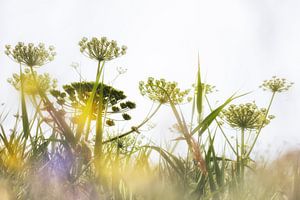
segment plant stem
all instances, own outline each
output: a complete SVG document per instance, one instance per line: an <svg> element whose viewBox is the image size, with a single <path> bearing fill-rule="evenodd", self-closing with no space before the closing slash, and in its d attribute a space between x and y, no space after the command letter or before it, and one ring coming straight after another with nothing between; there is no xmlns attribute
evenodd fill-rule
<svg viewBox="0 0 300 200"><path fill-rule="evenodd" d="M259 128L254 140L247 154L246 153L246 157L249 157L257 141L259 135L264 125L264 122L267 117L272 104L275 96L276 92L273 92L268 106L264 119L264 120L260 127Z"/></svg>
<svg viewBox="0 0 300 200"><path fill-rule="evenodd" d="M92 107L95 95L97 91L98 86L100 81L100 79L104 66L105 62L103 61L98 61L98 64L96 78L91 95L88 100L87 105L82 114L79 121L81 121L80 122L77 127L76 132L76 137L75 135L76 141L80 140L82 134L86 123L86 121L89 116L91 112Z"/></svg>
<svg viewBox="0 0 300 200"><path fill-rule="evenodd" d="M30 69L35 82L37 84L37 88L40 96L46 106L47 106L47 110L51 116L58 126L58 127L62 129L63 134L65 137L68 143L72 145L71 146L75 147L76 143L76 142L75 138L71 129L67 124L66 122L54 107L44 92L44 91L41 90L38 85L37 79L34 72L32 67L29 66Z"/></svg>
<svg viewBox="0 0 300 200"><path fill-rule="evenodd" d="M98 113L96 123L96 134L95 143L94 152L95 158L99 159L101 156L102 152L102 148L103 132L102 112L102 104L100 101L98 108ZM101 94L100 96L102 96Z"/></svg>
<svg viewBox="0 0 300 200"><path fill-rule="evenodd" d="M97 175L100 177L103 160L102 155L103 127L103 107L104 107L103 103L104 98L103 97L103 87L104 77L102 74L102 78L101 82L102 86L100 88L100 92L99 97L100 95L100 100L98 105L96 121L96 127L94 151L94 156L96 161L95 164ZM96 81L93 89L92 96L89 100L91 104L90 108L91 110L94 100L94 98L96 94L100 80L103 68L103 64L101 68L100 67L100 60L98 63ZM87 116L91 116L90 110L88 111L89 115Z"/></svg>
<svg viewBox="0 0 300 200"><path fill-rule="evenodd" d="M155 110L154 110L152 114L147 117L146 118L142 123L137 126L133 126L131 130L126 132L122 134L107 140L102 143L105 144L109 142L111 142L118 139L122 138L134 132L137 132L139 128L146 124L157 112L161 106L163 104L159 104Z"/></svg>
<svg viewBox="0 0 300 200"><path fill-rule="evenodd" d="M244 178L244 167L245 169L244 165L245 163L244 164L245 158L244 156L245 152L245 148L244 150L245 146L245 142L244 140L245 134L245 130L243 127L241 130L241 157L240 155L241 161L241 178L243 182Z"/></svg>
<svg viewBox="0 0 300 200"><path fill-rule="evenodd" d="M92 120L90 115L87 120L88 120L87 124L85 137L85 141L88 141L90 130L91 122Z"/></svg>
<svg viewBox="0 0 300 200"><path fill-rule="evenodd" d="M20 73L21 91L21 102L22 116L22 120L24 141L22 155L23 157L26 147L26 145L28 137L31 136L30 133L29 122L27 110L25 98L24 87L23 72L22 74L21 63L20 66Z"/></svg>
<svg viewBox="0 0 300 200"><path fill-rule="evenodd" d="M216 118L215 120L224 137L226 141L229 145L231 149L234 153L236 156L237 154L237 153L234 148L233 146L226 135L218 120ZM208 99L206 95L205 94L205 98L211 112L212 111L213 111Z"/></svg>

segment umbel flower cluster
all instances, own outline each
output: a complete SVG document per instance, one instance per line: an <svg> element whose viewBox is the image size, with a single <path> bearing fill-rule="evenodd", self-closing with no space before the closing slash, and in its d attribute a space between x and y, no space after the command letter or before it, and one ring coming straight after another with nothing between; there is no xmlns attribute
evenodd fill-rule
<svg viewBox="0 0 300 200"><path fill-rule="evenodd" d="M268 80L265 80L261 86L260 84L260 89L261 87L264 91L268 90L274 93L277 92L282 92L286 91L294 84L293 82L289 82L285 79L283 78L279 78L275 76L273 76L272 79Z"/></svg>
<svg viewBox="0 0 300 200"><path fill-rule="evenodd" d="M29 71L31 70L24 70L26 71L22 74L22 78L24 93L28 95L38 95L39 91L39 90L44 92L44 93L57 87L57 81L56 79L52 79L48 73L40 74L38 75L34 70L34 75ZM21 88L21 79L19 74L14 73L12 77L7 80L16 90L20 90Z"/></svg>
<svg viewBox="0 0 300 200"><path fill-rule="evenodd" d="M110 41L105 37L98 38L94 37L90 40L89 40L85 37L84 36L80 42L79 41L80 50L81 52L90 58L99 61L108 61L118 57L122 55L126 54L127 47L126 46L118 47L117 42L113 40Z"/></svg>
<svg viewBox="0 0 300 200"><path fill-rule="evenodd" d="M53 46L49 46L48 48L45 48L45 45L43 43L39 43L37 47L32 43L27 44L26 46L23 42L19 42L13 49L10 45L6 45L5 48L6 48L5 53L7 55L11 58L16 62L30 67L41 66L53 60L56 54L55 50Z"/></svg>
<svg viewBox="0 0 300 200"><path fill-rule="evenodd" d="M255 103L245 103L247 104L234 105L230 105L228 109L223 110L222 113L221 117L225 119L225 120L231 127L239 129L257 130L265 126L271 122L269 121L275 117L272 115L266 116L267 114L267 109L263 108L259 109L256 105Z"/></svg>
<svg viewBox="0 0 300 200"><path fill-rule="evenodd" d="M130 101L123 101L127 98L123 91L118 90L110 86L103 84L99 84L96 91L92 108L92 120L96 119L97 112L98 106L100 102L103 106L103 110L106 110L107 115L121 113L124 120L130 120L131 116L126 113L128 111L135 108L136 104ZM95 83L93 82L75 82L70 84L63 86L63 91L56 90L52 90L51 93L56 99L58 104L67 108L71 108L73 112L73 110L79 111L78 115L73 119L79 119L80 115L83 111L86 106L91 94ZM107 125L111 126L114 125L114 120L111 119L107 121ZM103 90L103 95L101 98L101 90Z"/></svg>
<svg viewBox="0 0 300 200"><path fill-rule="evenodd" d="M177 87L177 83L175 82L169 82L164 79L155 80L154 78L150 77L149 77L147 81L148 82L140 81L139 86L140 93L144 96L144 95L148 96L151 100L156 101L162 104L169 103L170 99L174 104L179 104L183 102L188 94L190 90L181 90Z"/></svg>

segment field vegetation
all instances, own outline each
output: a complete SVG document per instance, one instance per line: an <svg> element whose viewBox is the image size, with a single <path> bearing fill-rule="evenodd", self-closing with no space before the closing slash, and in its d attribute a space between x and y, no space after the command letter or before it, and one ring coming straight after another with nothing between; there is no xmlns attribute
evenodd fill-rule
<svg viewBox="0 0 300 200"><path fill-rule="evenodd" d="M147 101L153 101L153 108L148 112L126 96L126 91L122 91L105 82L105 64L110 61L126 54L127 47L118 45L116 41L104 37L88 39L84 37L79 43L79 50L86 57L95 61L95 79L89 81L75 80L71 83L58 87L57 80L47 73L39 73L39 68L50 64L56 55L55 48L44 44L18 43L14 46L5 45L5 53L14 63L19 72L7 80L20 93L20 110L16 113L1 112L0 117L0 200L22 199L41 200L45 199L82 200L112 199L117 200L146 200L151 199L190 200L211 199L216 200L231 199L235 200L270 199L274 200L287 199L300 200L300 179L299 152L293 151L271 162L256 161L252 159L254 148L265 126L272 126L275 117L271 113L272 105L277 96L289 90L293 83L275 76L261 84L260 88L266 91L266 98L269 98L269 104L261 107L253 101L243 103L242 99L249 93L234 93L226 99L217 99L219 103L213 105L216 99L211 99L210 94L216 91L215 86L203 82L199 62L195 80L191 80L191 88L181 89L177 82L151 77L140 82L137 88ZM163 105L170 109L175 119L173 128L179 136L170 142L170 148L165 148L141 139L142 129L158 112ZM146 117L137 124L131 125L125 133L113 128L124 121L131 121L130 111L134 109L139 109L144 112ZM175 153L179 143L184 143L188 150L186 157ZM187 104L191 105L190 115L181 113L181 107ZM9 115L13 115L15 120L12 127L5 126ZM238 134L233 138L226 132L233 128ZM159 155L157 162L150 158L153 154ZM215 140L221 137L223 141L220 154L220 143Z"/></svg>

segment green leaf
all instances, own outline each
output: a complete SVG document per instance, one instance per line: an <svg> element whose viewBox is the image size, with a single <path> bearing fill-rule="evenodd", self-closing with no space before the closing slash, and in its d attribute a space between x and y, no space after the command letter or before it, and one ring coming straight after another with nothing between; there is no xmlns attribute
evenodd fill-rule
<svg viewBox="0 0 300 200"><path fill-rule="evenodd" d="M22 121L24 136L25 142L26 144L26 141L30 133L29 123L27 110L26 106L24 90L23 74L20 66L20 72L21 88L21 103L22 117Z"/></svg>
<svg viewBox="0 0 300 200"><path fill-rule="evenodd" d="M0 126L2 133L0 133L0 136L4 144L7 149L9 154L11 155L15 154L13 152L13 149L11 147L11 145L10 145L6 136L6 134L2 125L0 123Z"/></svg>
<svg viewBox="0 0 300 200"><path fill-rule="evenodd" d="M199 178L195 189L191 194L194 198L195 196L195 199L199 199L204 195L205 185L206 187L206 182L207 178L206 175L202 174Z"/></svg>
<svg viewBox="0 0 300 200"><path fill-rule="evenodd" d="M201 122L203 109L203 99L204 93L205 91L203 89L201 79L200 69L200 65L199 54L198 56L198 64L197 81L197 90L196 88L197 93L195 94L197 94L196 99L197 108L199 119L200 123Z"/></svg>
<svg viewBox="0 0 300 200"><path fill-rule="evenodd" d="M219 114L225 106L226 106L232 101L249 93L246 93L235 97L234 95L233 95L226 100L223 104L211 112L197 127L193 129L192 134L194 134L199 131L199 136L201 136L206 130Z"/></svg>
<svg viewBox="0 0 300 200"><path fill-rule="evenodd" d="M184 169L185 169L183 161L178 158L172 154L165 150L159 147L153 146L144 146L145 148L149 148L154 150L158 152L167 162L180 176L183 176L184 174Z"/></svg>

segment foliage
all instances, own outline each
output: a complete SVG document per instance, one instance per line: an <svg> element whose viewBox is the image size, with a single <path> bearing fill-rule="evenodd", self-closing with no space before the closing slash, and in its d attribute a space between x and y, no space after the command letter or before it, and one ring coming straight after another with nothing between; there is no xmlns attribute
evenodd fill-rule
<svg viewBox="0 0 300 200"><path fill-rule="evenodd" d="M50 74L40 74L32 68L44 65L53 60L55 53L51 45L47 50L43 44L38 45L19 43L13 48L7 44L5 53L16 62L20 64L20 73L14 75L9 81L21 94L21 111L15 114L15 123L11 129L4 125L7 115L0 113L0 195L1 199L74 199L85 200L108 199L125 200L158 199L187 200L210 199L300 199L300 194L298 186L300 182L299 167L297 161L299 153L293 153L292 159L284 157L278 163L262 166L252 159L252 151L262 130L275 117L269 113L275 94L288 90L293 84L277 77L264 82L261 87L272 92L268 108L259 108L255 103L231 104L247 94L233 95L216 105L211 105L209 94L216 91L215 86L202 82L201 76L200 63L192 89L181 90L176 82L151 77L139 83L139 88L142 95L147 97L156 105L139 124L131 126L128 131L121 131L116 127L108 128L118 124L120 120L128 120L132 117L127 113L136 107L135 102L127 101L124 92L104 83L104 70L105 63L126 54L126 46L118 47L116 41L101 37L88 39L84 38L79 42L80 50L84 55L98 62L95 81L75 82L64 85L61 90L56 89L56 81L51 79ZM158 112L162 105L167 105L171 110L175 118L178 137L174 140L169 148L156 145L150 139L146 140L142 129ZM182 140L187 150L187 156L179 156L173 152ZM241 132L230 141L230 131L224 129L224 123ZM189 114L181 112L183 103L189 103L192 108ZM153 155L158 155L158 161L152 162ZM216 139L223 139L223 143L217 143ZM278 166L284 162L289 163L282 167ZM215 146L223 146L221 152ZM265 176L274 178L261 179ZM35 109L31 109L30 102Z"/></svg>

